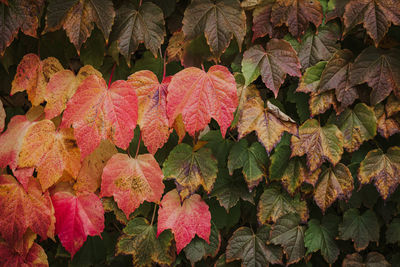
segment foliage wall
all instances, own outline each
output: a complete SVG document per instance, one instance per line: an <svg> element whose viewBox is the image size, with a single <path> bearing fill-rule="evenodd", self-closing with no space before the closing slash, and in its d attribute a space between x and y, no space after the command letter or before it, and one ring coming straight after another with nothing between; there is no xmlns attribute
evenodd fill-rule
<svg viewBox="0 0 400 267"><path fill-rule="evenodd" d="M394 0L187 0L0 0L0 266L7 266L241 266L381 266L400 265L400 199L398 187L400 176L400 1Z"/></svg>

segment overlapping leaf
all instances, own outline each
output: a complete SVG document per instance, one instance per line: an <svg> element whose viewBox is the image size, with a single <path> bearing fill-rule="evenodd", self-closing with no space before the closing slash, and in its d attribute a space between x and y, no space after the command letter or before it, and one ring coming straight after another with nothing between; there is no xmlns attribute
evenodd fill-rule
<svg viewBox="0 0 400 267"><path fill-rule="evenodd" d="M388 117L387 115L387 111L385 111L385 106L381 103L374 107L374 110L377 121L377 129L381 136L388 138L393 135L400 132L400 121L394 117Z"/></svg>
<svg viewBox="0 0 400 267"><path fill-rule="evenodd" d="M383 255L377 252L369 252L364 262L364 260L362 256L358 253L348 254L343 261L342 267L360 267L364 266L371 267L379 267L377 266L388 267L392 265L387 262L387 261Z"/></svg>

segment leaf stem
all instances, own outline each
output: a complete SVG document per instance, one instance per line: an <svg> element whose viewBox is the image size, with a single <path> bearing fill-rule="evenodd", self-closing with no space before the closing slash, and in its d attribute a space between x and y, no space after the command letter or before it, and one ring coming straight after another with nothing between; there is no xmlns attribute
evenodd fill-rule
<svg viewBox="0 0 400 267"><path fill-rule="evenodd" d="M155 202L154 206L153 213L151 221L151 227L153 224L154 220L157 207L157 205Z"/></svg>
<svg viewBox="0 0 400 267"><path fill-rule="evenodd" d="M140 8L142 4L142 0L140 0L139 2L139 6Z"/></svg>
<svg viewBox="0 0 400 267"><path fill-rule="evenodd" d="M116 63L115 62L112 68L108 84L108 88L110 88L110 87L112 80L114 72L116 67Z"/></svg>
<svg viewBox="0 0 400 267"><path fill-rule="evenodd" d="M141 141L142 137L142 133L140 131L139 138L136 151L135 158L137 158L139 151Z"/></svg>
<svg viewBox="0 0 400 267"><path fill-rule="evenodd" d="M202 70L205 72L205 69L203 63L201 63Z"/></svg>

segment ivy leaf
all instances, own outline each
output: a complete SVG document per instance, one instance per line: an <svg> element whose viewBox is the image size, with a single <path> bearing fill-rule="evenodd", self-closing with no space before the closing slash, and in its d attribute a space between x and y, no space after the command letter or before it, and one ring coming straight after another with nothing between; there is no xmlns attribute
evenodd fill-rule
<svg viewBox="0 0 400 267"><path fill-rule="evenodd" d="M209 244L204 240L200 238L196 237L184 248L185 255L187 259L191 262L192 266L194 266L196 262L200 261L201 259L205 259L210 256L211 257L215 257L220 249L221 241L221 236L215 224L211 221L211 230L209 240Z"/></svg>
<svg viewBox="0 0 400 267"><path fill-rule="evenodd" d="M93 236L100 235L104 228L104 210L101 201L98 196L93 193L84 193L77 195L77 196L67 190L58 190L51 197L55 212L56 222L56 232L63 246L71 255L72 258L85 242L88 235Z"/></svg>
<svg viewBox="0 0 400 267"><path fill-rule="evenodd" d="M105 81L95 75L91 75L81 83L73 97L68 101L66 110L64 111L61 126L63 128L68 127L72 125L79 149L80 147L82 159L88 155L99 145L101 140L107 139L123 149L127 149L131 140L134 135L133 131L136 126L137 116L137 97L134 90L130 84L125 81L117 81L113 83L107 88Z"/></svg>
<svg viewBox="0 0 400 267"><path fill-rule="evenodd" d="M266 244L269 238L270 227L266 226L261 226L255 234L249 227L241 227L235 231L229 240L226 250L226 261L229 262L236 260L242 260L242 266L269 266L269 264L282 264L282 251L279 247L272 245L268 245Z"/></svg>
<svg viewBox="0 0 400 267"><path fill-rule="evenodd" d="M228 159L228 164L229 174L232 175L235 169L243 168L242 172L250 190L259 184L258 183L266 176L265 164L267 161L267 154L263 146L259 143L255 142L249 147L246 139L241 139L240 141L234 144L230 152Z"/></svg>
<svg viewBox="0 0 400 267"><path fill-rule="evenodd" d="M26 90L28 95L28 98L33 105L36 106L43 102L45 100L46 88L47 84L52 76L59 71L64 69L60 63L56 58L50 57L42 61L40 59L37 55L33 54L26 54L22 59L18 65L17 69L16 74L12 83L11 95L12 95L18 92L22 92Z"/></svg>
<svg viewBox="0 0 400 267"><path fill-rule="evenodd" d="M182 249L197 235L208 243L210 243L209 240L211 229L211 215L207 204L202 200L200 195L196 194L192 195L181 203L180 196L176 190L171 190L162 199L158 213L158 217L157 236L166 229L171 229L171 230L175 237L177 251L178 255Z"/></svg>
<svg viewBox="0 0 400 267"><path fill-rule="evenodd" d="M127 226L123 229L123 233L120 237L116 246L117 254L132 255L133 261L133 266L150 266L153 262L161 264L171 265L175 257L175 252L172 245L173 236L170 231L165 231L156 238L156 227L152 225L143 217L136 217L128 222Z"/></svg>
<svg viewBox="0 0 400 267"><path fill-rule="evenodd" d="M304 241L307 248L307 254L321 250L321 253L326 261L330 264L333 264L337 259L340 253L340 251L334 240L336 238L338 231L339 217L329 214L324 216L321 223L316 219L311 219L308 223L308 228L305 232L305 236Z"/></svg>
<svg viewBox="0 0 400 267"><path fill-rule="evenodd" d="M266 188L260 198L258 205L258 211L257 215L260 223L265 224L268 222L276 222L282 217L287 214L292 213L298 214L302 222L306 222L309 216L308 213L307 203L305 201L301 200L299 195L293 198L286 193L287 192L282 192L278 189L274 187Z"/></svg>
<svg viewBox="0 0 400 267"><path fill-rule="evenodd" d="M142 137L144 143L150 153L154 155L158 149L162 147L168 140L169 134L170 134L166 109L167 88L171 78L169 77L165 78L161 84L159 83L156 75L152 71L143 70L145 71L140 71L133 74L128 77L128 81L135 90L138 97L138 123L141 129Z"/></svg>
<svg viewBox="0 0 400 267"><path fill-rule="evenodd" d="M140 43L144 43L145 47L151 51L155 57L157 57L159 49L164 40L165 33L164 18L163 11L158 6L151 2L144 2L138 7L133 1L128 3L124 3L117 11L115 26L115 31L118 41L118 48L122 55L126 58L129 66L131 56L138 48Z"/></svg>
<svg viewBox="0 0 400 267"><path fill-rule="evenodd" d="M182 29L186 38L191 40L203 33L203 31L212 52L218 60L229 45L231 39L234 36L238 44L240 50L246 31L246 18L245 13L240 6L239 0L219 0L215 1L205 0L194 0L185 10Z"/></svg>
<svg viewBox="0 0 400 267"><path fill-rule="evenodd" d="M323 16L322 7L319 1L292 0L289 1L285 0L277 0L274 4L272 8L271 19L272 24L276 27L285 24L289 28L289 32L296 38L300 38L308 27L311 21L317 28L322 22Z"/></svg>
<svg viewBox="0 0 400 267"><path fill-rule="evenodd" d="M399 218L395 218L388 226L386 232L386 242L395 244L399 242L400 242L400 220Z"/></svg>
<svg viewBox="0 0 400 267"><path fill-rule="evenodd" d="M111 157L104 168L102 176L101 189L101 197L108 197L113 196L120 209L123 210L127 218L144 201L159 203L160 200L164 191L163 176L162 172L157 162L151 154L147 154L139 155L135 158L131 158L125 154L118 153Z"/></svg>
<svg viewBox="0 0 400 267"><path fill-rule="evenodd" d="M317 204L321 209L324 214L327 208L331 206L337 199L346 199L350 197L354 187L354 183L353 178L349 169L343 164L339 162L335 167L327 169L321 174L319 183L317 185L314 194L314 199Z"/></svg>
<svg viewBox="0 0 400 267"><path fill-rule="evenodd" d="M291 138L291 145L292 153L291 157L307 155L307 164L311 172L314 171L322 165L323 161L327 160L335 165L339 162L343 153L343 135L339 129L334 124L328 124L322 127L320 126L318 121L314 119L309 119L299 127L299 137L293 136Z"/></svg>
<svg viewBox="0 0 400 267"><path fill-rule="evenodd" d="M242 67L243 74L246 82L245 85L248 85L252 82L257 79L260 74L263 81L267 88L273 92L276 99L280 87L283 83L287 74L298 77L301 76L299 60L295 51L289 43L283 40L275 39L271 39L267 44L265 49L260 45L256 45L245 51L243 56Z"/></svg>
<svg viewBox="0 0 400 267"><path fill-rule="evenodd" d="M344 20L344 24L346 28L346 33L357 25L362 23L368 34L374 41L376 47L377 47L388 31L391 24L400 25L400 6L398 1L392 0L367 0L359 1L351 0L346 6L345 11L343 16Z"/></svg>
<svg viewBox="0 0 400 267"><path fill-rule="evenodd" d="M356 267L360 266L360 267L364 266L371 267L379 267L377 266L383 267L387 267L392 266L386 260L384 256L381 254L377 252L369 252L365 261L363 261L363 257L358 253L348 254L343 261L342 267Z"/></svg>
<svg viewBox="0 0 400 267"><path fill-rule="evenodd" d="M377 105L374 108L375 115L377 119L377 128L380 135L386 138L386 139L395 134L400 132L400 122L393 117L388 117L385 110L385 106L381 103Z"/></svg>
<svg viewBox="0 0 400 267"><path fill-rule="evenodd" d="M85 43L94 28L94 22L97 26L102 32L107 42L114 21L115 13L112 1L108 0L82 0L84 1L70 0L67 1L61 0L50 1L46 15L46 23L45 32L55 31L61 28L65 29L67 35L78 51L79 51L83 43Z"/></svg>
<svg viewBox="0 0 400 267"><path fill-rule="evenodd" d="M67 105L68 100L73 96L76 91L78 87L84 79L91 75L96 75L100 78L102 77L101 73L96 70L90 65L86 65L81 68L76 76L71 70L61 70L54 74L50 79L47 85L46 90L44 97L46 101L45 111L47 119L51 119L61 114L65 109Z"/></svg>
<svg viewBox="0 0 400 267"><path fill-rule="evenodd" d="M40 186L37 180L32 177L29 177L27 191L10 175L0 175L0 232L2 237L6 240L8 244L15 248L21 254L23 249L19 244L28 228L40 235L42 239L47 239L47 237L54 238L54 225L55 221L54 214L54 210L48 192L42 193Z"/></svg>
<svg viewBox="0 0 400 267"><path fill-rule="evenodd" d="M170 126L174 123L175 119L181 114L186 131L194 137L195 132L201 131L210 122L212 118L216 120L220 126L221 133L224 138L227 129L230 125L233 119L233 114L238 104L238 100L235 80L233 76L226 67L219 65L214 65L207 72L194 67L187 68L174 75L168 87L167 104L167 112Z"/></svg>
<svg viewBox="0 0 400 267"><path fill-rule="evenodd" d="M358 178L361 183L365 184L373 182L384 200L386 200L396 189L399 183L400 165L400 147L390 147L385 154L381 149L377 149L369 151L365 159L361 162L358 174Z"/></svg>
<svg viewBox="0 0 400 267"><path fill-rule="evenodd" d="M300 218L297 214L289 213L278 219L272 227L270 239L270 242L277 245L281 245L286 256L287 260L286 264L289 265L297 262L303 258L305 253L304 238L305 227L300 225Z"/></svg>
<svg viewBox="0 0 400 267"><path fill-rule="evenodd" d="M366 82L372 89L370 97L371 104L375 105L385 99L393 91L398 97L400 94L399 87L400 89L400 56L399 58L400 51L397 49L384 50L373 47L368 47L362 51L360 55L356 58L350 70L350 81L352 85L360 84Z"/></svg>
<svg viewBox="0 0 400 267"><path fill-rule="evenodd" d="M348 152L352 152L356 151L360 147L363 142L374 138L375 134L376 136L377 124L375 114L373 109L366 105L362 103L358 103L353 110L347 109L339 116L338 121L338 128L342 131L343 135L344 142L343 146Z"/></svg>
<svg viewBox="0 0 400 267"><path fill-rule="evenodd" d="M239 199L242 199L251 203L254 204L254 200L253 197L249 191L246 184L241 176L230 176L227 169L219 169L218 174L211 196L215 196L218 200L221 206L225 208L227 212L238 203Z"/></svg>
<svg viewBox="0 0 400 267"><path fill-rule="evenodd" d="M213 186L217 175L217 162L213 157L210 150L207 148L201 148L195 152L190 145L182 143L176 146L170 153L163 165L163 172L166 179L175 179L179 185L189 190L189 192L195 192L201 185L207 192L211 192Z"/></svg>
<svg viewBox="0 0 400 267"><path fill-rule="evenodd" d="M343 222L339 226L339 235L340 239L345 240L352 239L354 242L354 246L357 252L366 249L370 241L379 242L379 226L377 218L375 214L372 210L366 210L361 216L357 209L352 208L346 211L343 216Z"/></svg>
<svg viewBox="0 0 400 267"><path fill-rule="evenodd" d="M0 101L0 134L4 129L5 125L6 113L4 108L3 105L2 101Z"/></svg>
<svg viewBox="0 0 400 267"><path fill-rule="evenodd" d="M267 101L265 109L264 106L264 102L261 98L257 90L254 97L249 97L244 104L240 113L238 125L239 139L254 131L257 133L258 139L269 154L279 141L284 133L287 132L296 135L298 134L297 125L291 118L281 111L278 107Z"/></svg>

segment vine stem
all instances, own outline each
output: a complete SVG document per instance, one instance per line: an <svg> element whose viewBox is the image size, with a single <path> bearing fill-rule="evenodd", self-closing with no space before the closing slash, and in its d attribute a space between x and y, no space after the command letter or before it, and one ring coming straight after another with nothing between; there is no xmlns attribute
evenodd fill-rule
<svg viewBox="0 0 400 267"><path fill-rule="evenodd" d="M140 0L139 5L140 8L142 4L142 0Z"/></svg>
<svg viewBox="0 0 400 267"><path fill-rule="evenodd" d="M142 133L140 131L139 138L137 148L135 156L135 158L137 158L139 151L141 141L142 137Z"/></svg>
<svg viewBox="0 0 400 267"><path fill-rule="evenodd" d="M154 220L157 207L157 204L155 203L153 211L153 213L151 221L151 227L153 224Z"/></svg>
<svg viewBox="0 0 400 267"><path fill-rule="evenodd" d="M116 67L116 63L115 62L112 68L108 84L108 88L110 88L110 87L112 80L114 72Z"/></svg>
<svg viewBox="0 0 400 267"><path fill-rule="evenodd" d="M162 81L164 81L166 74L166 50L164 51L163 62L163 76ZM160 54L162 57L162 52L160 47Z"/></svg>

